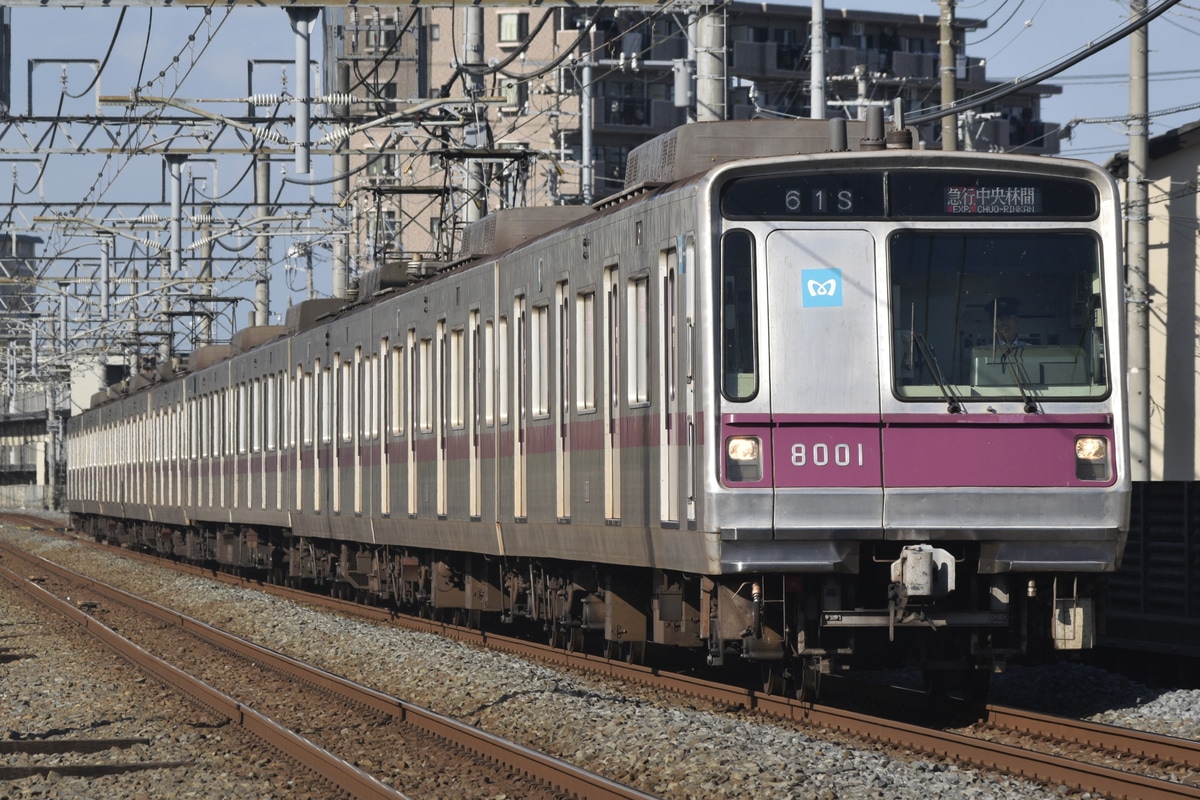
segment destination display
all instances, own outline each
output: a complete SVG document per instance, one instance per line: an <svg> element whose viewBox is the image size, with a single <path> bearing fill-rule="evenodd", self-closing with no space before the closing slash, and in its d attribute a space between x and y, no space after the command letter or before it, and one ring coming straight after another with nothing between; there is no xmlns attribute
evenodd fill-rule
<svg viewBox="0 0 1200 800"><path fill-rule="evenodd" d="M908 219L966 218L984 219L1031 218L1085 220L1096 218L1100 201L1094 188L1088 182L1017 174L986 174L962 172L895 170L874 172L838 172L747 177L730 181L721 191L720 204L722 216L731 220L871 218Z"/></svg>
<svg viewBox="0 0 1200 800"><path fill-rule="evenodd" d="M721 214L728 219L812 219L885 217L884 184L881 172L842 172L762 176L736 179L727 184L721 194Z"/></svg>

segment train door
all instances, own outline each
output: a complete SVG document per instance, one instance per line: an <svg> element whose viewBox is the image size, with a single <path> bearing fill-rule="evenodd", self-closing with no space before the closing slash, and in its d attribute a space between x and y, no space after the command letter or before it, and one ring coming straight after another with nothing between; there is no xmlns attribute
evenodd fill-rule
<svg viewBox="0 0 1200 800"><path fill-rule="evenodd" d="M482 489L481 476L481 445L482 425L480 409L481 375L482 370L480 312L477 308L469 313L469 326L466 344L469 351L466 358L467 386L465 401L467 406L465 422L470 426L468 431L469 441L468 447L469 517L474 520L480 518Z"/></svg>
<svg viewBox="0 0 1200 800"><path fill-rule="evenodd" d="M513 317L514 333L514 350L513 367L515 371L514 390L514 457L513 474L514 496L514 518L523 521L527 518L526 502L527 498L526 480L527 476L527 413L526 409L527 393L527 343L528 339L526 297L518 296L514 301Z"/></svg>
<svg viewBox="0 0 1200 800"><path fill-rule="evenodd" d="M614 265L605 269L605 306L604 317L606 360L604 387L605 396L604 411L604 440L605 514L606 520L617 521L621 518L620 443L620 319L621 297L618 268Z"/></svg>
<svg viewBox="0 0 1200 800"><path fill-rule="evenodd" d="M561 520L569 519L571 514L570 495L571 491L570 472L570 393L569 389L570 371L571 333L568 285L566 281L560 281L556 288L556 302L558 310L558 339L555 357L555 423L556 427L555 446L557 481L557 517Z"/></svg>
<svg viewBox="0 0 1200 800"><path fill-rule="evenodd" d="M660 323L657 343L661 361L659 373L659 395L661 406L659 429L659 498L660 520L665 523L679 523L679 498L680 438L678 424L681 399L677 390L678 351L676 313L676 274L678 263L678 252L675 247L660 252L658 281L661 288L657 313Z"/></svg>
<svg viewBox="0 0 1200 800"><path fill-rule="evenodd" d="M362 496L363 448L365 444L365 382L366 378L361 346L355 346L347 390L350 406L342 412L349 417L350 427L348 436L352 454L351 486L352 508L354 514L361 515L363 508L363 500Z"/></svg>
<svg viewBox="0 0 1200 800"><path fill-rule="evenodd" d="M332 439L332 408L333 402L331 394L332 382L330 365L323 365L319 359L315 362L314 371L317 382L315 389L315 405L318 415L317 436L314 442L314 488L313 506L314 512L321 513L326 507L323 501L329 471L333 468L330 456L330 443Z"/></svg>
<svg viewBox="0 0 1200 800"><path fill-rule="evenodd" d="M389 448L390 439L394 434L397 417L394 404L396 388L393 383L393 377L396 373L397 366L395 353L389 350L389 340L383 337L380 342L378 357L378 389L379 394L377 405L380 418L377 440L379 447L379 515L388 516L391 512L391 489L390 485L391 459Z"/></svg>
<svg viewBox="0 0 1200 800"><path fill-rule="evenodd" d="M331 495L330 510L336 515L342 512L342 493L343 443L347 437L347 429L349 410L346 400L346 395L349 389L349 362L342 361L342 356L339 352L333 354L331 366L331 385L329 403L332 408L332 425L330 433L330 489Z"/></svg>
<svg viewBox="0 0 1200 800"><path fill-rule="evenodd" d="M435 480L436 514L440 517L447 516L447 456L446 451L449 420L446 412L449 365L448 352L449 348L446 322L443 318L437 325L437 362L435 373L437 377L434 386L435 396L433 405L435 416L434 423L436 434L436 469Z"/></svg>
<svg viewBox="0 0 1200 800"><path fill-rule="evenodd" d="M417 463L416 456L417 436L416 417L419 404L419 385L417 379L416 348L416 333L414 329L409 329L407 339L407 347L405 351L408 396L406 428L408 432L407 465L407 489L408 513L411 518L418 514L417 491Z"/></svg>
<svg viewBox="0 0 1200 800"><path fill-rule="evenodd" d="M307 498L312 496L305 494L306 476L311 481L315 466L311 461L308 469L305 465L305 456L313 447L314 417L315 409L313 372L304 372L303 365L298 364L296 368L296 379L297 405L295 441L295 470L296 480L295 487L296 509L303 510Z"/></svg>
<svg viewBox="0 0 1200 800"><path fill-rule="evenodd" d="M695 263L695 240L693 234L680 238L683 243L678 266L678 273L682 284L683 312L685 323L682 358L685 382L686 450L686 498L687 518L690 523L696 520L696 480L697 470L695 461L697 457L696 440L696 389L695 362L696 343L695 328L695 274L692 267Z"/></svg>
<svg viewBox="0 0 1200 800"><path fill-rule="evenodd" d="M769 393L773 427L771 447L776 494L775 511L776 528L820 526L879 528L882 524L879 372L874 238L867 232L852 230L787 230L771 233L766 242L766 294L760 307L766 310L763 368L767 371L758 385Z"/></svg>

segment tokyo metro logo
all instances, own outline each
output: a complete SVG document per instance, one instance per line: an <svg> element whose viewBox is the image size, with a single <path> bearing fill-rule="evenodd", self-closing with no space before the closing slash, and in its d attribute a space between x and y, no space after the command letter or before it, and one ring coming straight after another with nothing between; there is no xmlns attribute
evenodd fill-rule
<svg viewBox="0 0 1200 800"><path fill-rule="evenodd" d="M842 273L840 269L834 268L824 269L806 269L801 272L803 290L802 294L804 307L839 307L843 306L842 291Z"/></svg>

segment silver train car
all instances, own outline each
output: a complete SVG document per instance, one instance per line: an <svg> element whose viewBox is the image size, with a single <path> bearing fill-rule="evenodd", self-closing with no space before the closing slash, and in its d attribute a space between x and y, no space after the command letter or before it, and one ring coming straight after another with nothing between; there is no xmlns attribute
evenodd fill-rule
<svg viewBox="0 0 1200 800"><path fill-rule="evenodd" d="M1091 647L1106 578L1121 562L1129 507L1120 229L1116 190L1110 176L1086 162L890 148L869 133L857 150L828 152L825 123L759 121L688 125L633 152L624 191L590 208L514 209L488 217L466 232L460 259L424 271L385 268L363 276L356 302L314 300L289 310L286 326L244 329L230 345L197 349L184 369L142 374L100 396L68 425L68 500L75 527L103 538L363 599L412 606L473 624L531 623L559 645L643 660L648 643L693 649L710 663L761 662L769 689L814 690L822 673L904 663L977 683L1009 660Z"/></svg>

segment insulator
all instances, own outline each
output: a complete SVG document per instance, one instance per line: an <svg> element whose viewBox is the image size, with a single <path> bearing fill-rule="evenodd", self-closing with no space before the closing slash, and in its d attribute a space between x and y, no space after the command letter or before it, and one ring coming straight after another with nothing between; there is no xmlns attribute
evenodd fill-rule
<svg viewBox="0 0 1200 800"><path fill-rule="evenodd" d="M337 93L329 95L323 96L319 98L314 98L314 101L330 105L348 105L360 102L354 95L346 93Z"/></svg>
<svg viewBox="0 0 1200 800"><path fill-rule="evenodd" d="M350 129L345 126L337 126L329 133L320 139L316 144L321 145L336 143L344 140L350 137L351 133Z"/></svg>
<svg viewBox="0 0 1200 800"><path fill-rule="evenodd" d="M259 138L281 144L288 144L288 139L274 130L266 129L256 129L254 131L254 135Z"/></svg>
<svg viewBox="0 0 1200 800"><path fill-rule="evenodd" d="M247 102L252 105L260 106L273 105L284 102L284 97L274 94L255 94L247 98Z"/></svg>
<svg viewBox="0 0 1200 800"><path fill-rule="evenodd" d="M156 214L145 214L136 218L136 221L142 223L157 223L167 221L169 218Z"/></svg>
<svg viewBox="0 0 1200 800"><path fill-rule="evenodd" d="M753 600L755 604L761 604L762 600L762 592L761 587L757 582L752 585L752 594Z"/></svg>

